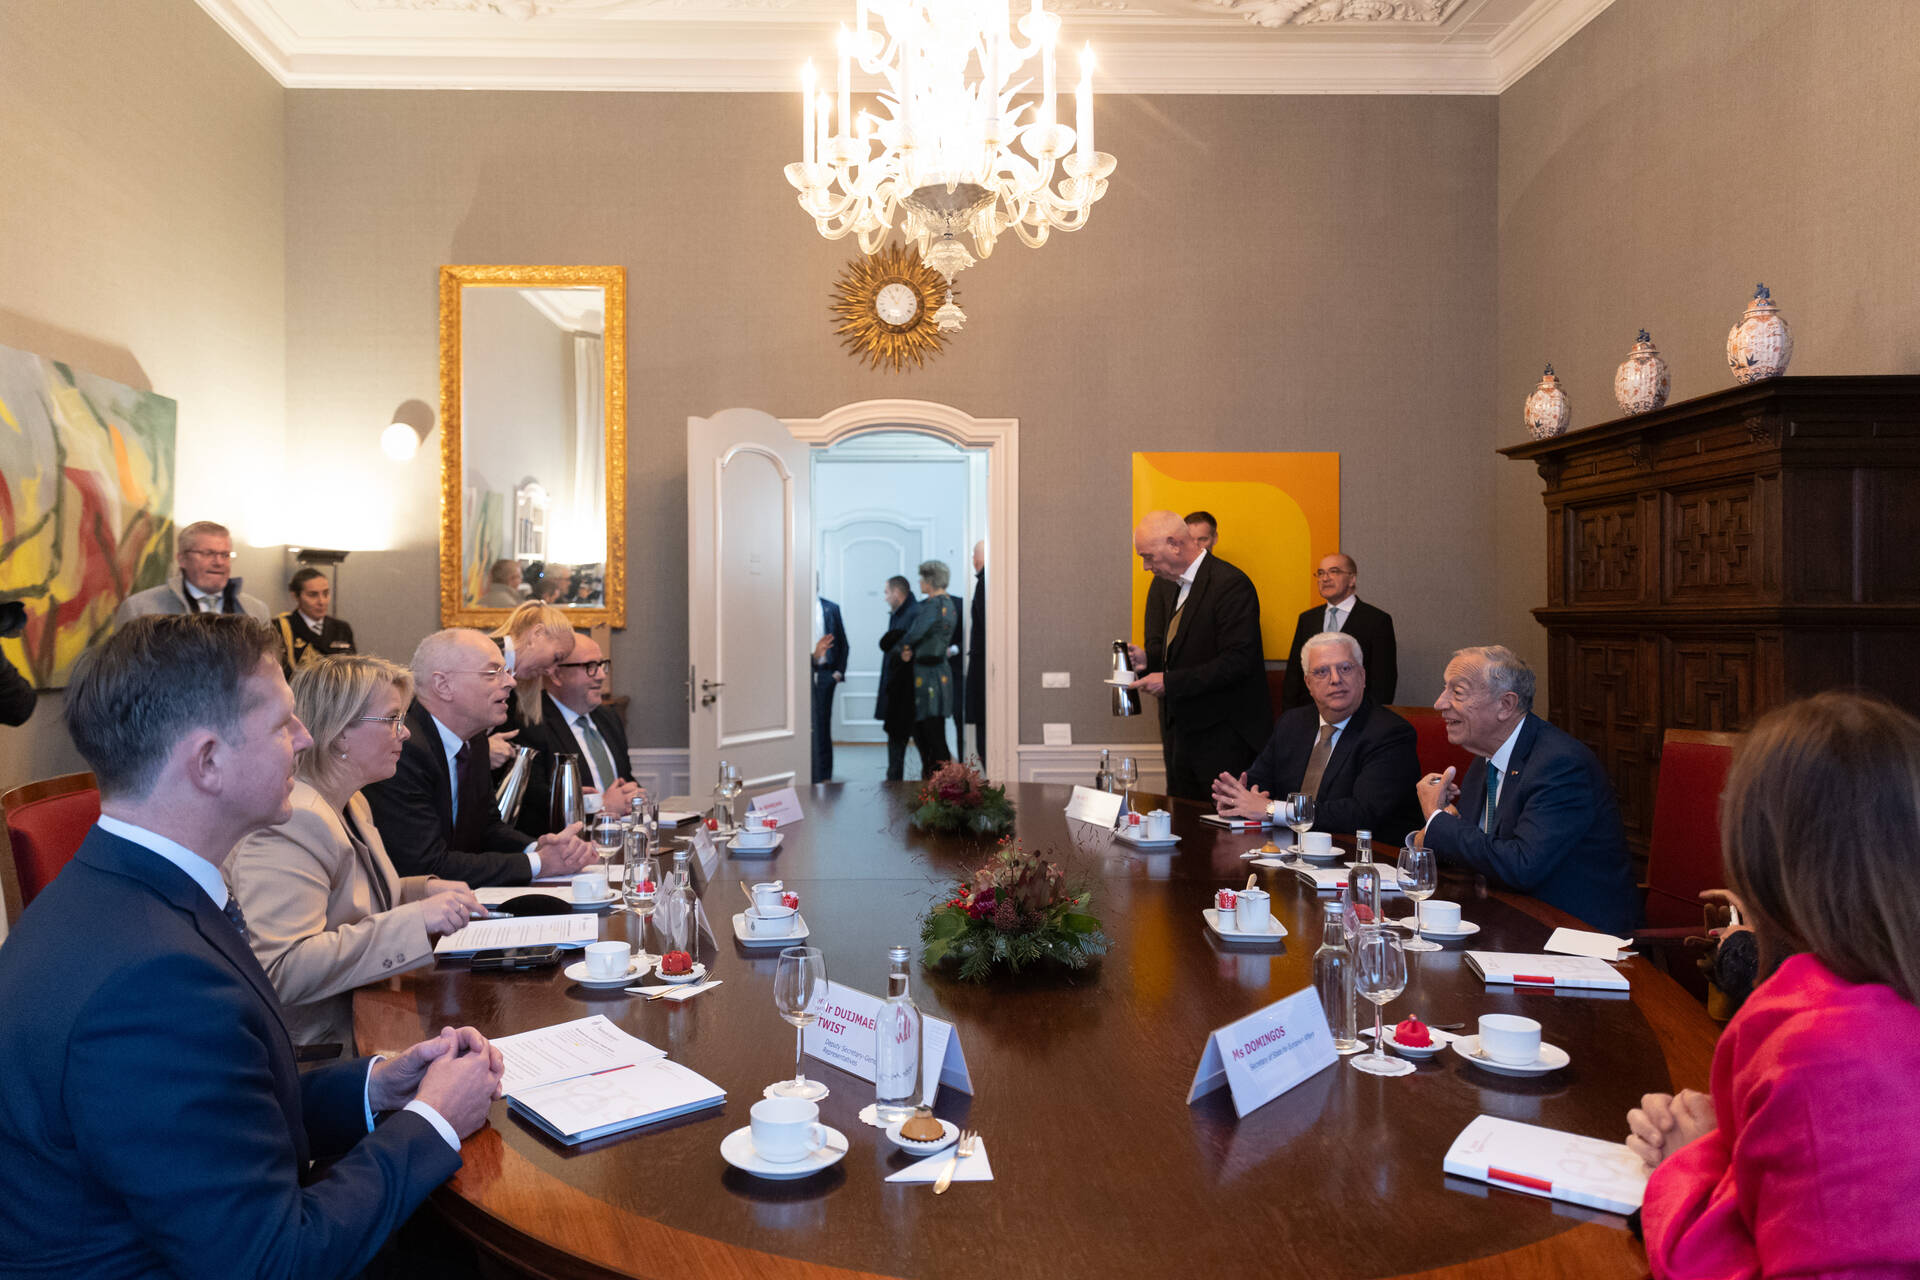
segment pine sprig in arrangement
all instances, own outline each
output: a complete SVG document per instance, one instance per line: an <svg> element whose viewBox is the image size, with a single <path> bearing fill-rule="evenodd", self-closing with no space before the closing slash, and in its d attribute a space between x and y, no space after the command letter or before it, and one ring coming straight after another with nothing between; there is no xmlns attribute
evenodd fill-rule
<svg viewBox="0 0 1920 1280"><path fill-rule="evenodd" d="M1006 839L992 858L967 881L960 882L954 897L936 904L922 921L923 963L932 968L951 958L957 962L957 975L965 981L984 982L999 964L1014 973L1048 958L1075 970L1084 968L1110 947L1099 920L1086 911L1091 896L1084 890L1070 891L1058 866Z"/></svg>
<svg viewBox="0 0 1920 1280"><path fill-rule="evenodd" d="M978 771L955 759L942 765L923 785L918 796L918 805L911 815L912 824L920 829L942 833L1000 836L1012 830L1015 814L1014 806L1006 797L1005 787L988 783Z"/></svg>

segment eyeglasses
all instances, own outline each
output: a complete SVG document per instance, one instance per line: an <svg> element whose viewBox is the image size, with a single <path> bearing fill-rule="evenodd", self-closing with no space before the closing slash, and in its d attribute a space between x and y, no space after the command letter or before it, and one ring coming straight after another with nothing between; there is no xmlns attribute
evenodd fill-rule
<svg viewBox="0 0 1920 1280"><path fill-rule="evenodd" d="M574 669L583 669L590 674L597 674L610 670L611 662L606 658L592 661L556 663L556 667Z"/></svg>
<svg viewBox="0 0 1920 1280"><path fill-rule="evenodd" d="M1316 666L1307 672L1308 676L1317 681L1323 681L1328 679L1336 672L1343 678L1348 678L1361 668L1351 660L1337 664Z"/></svg>
<svg viewBox="0 0 1920 1280"><path fill-rule="evenodd" d="M504 665L495 664L486 668L478 669L454 669L444 672L448 674L477 674L488 680L496 680L506 672Z"/></svg>
<svg viewBox="0 0 1920 1280"><path fill-rule="evenodd" d="M186 549L181 554L204 557L210 559L222 561L231 561L234 553L229 550L225 551L198 549Z"/></svg>
<svg viewBox="0 0 1920 1280"><path fill-rule="evenodd" d="M1352 576L1351 571L1343 569L1321 569L1314 571L1312 576L1317 579Z"/></svg>
<svg viewBox="0 0 1920 1280"><path fill-rule="evenodd" d="M398 736L403 727L405 718L404 713L388 717L368 716L362 716L356 717L356 721L384 724L394 736Z"/></svg>

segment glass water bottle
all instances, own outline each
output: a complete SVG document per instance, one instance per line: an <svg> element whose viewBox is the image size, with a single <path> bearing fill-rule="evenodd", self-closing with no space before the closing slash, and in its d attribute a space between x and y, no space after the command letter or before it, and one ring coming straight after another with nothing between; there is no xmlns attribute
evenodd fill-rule
<svg viewBox="0 0 1920 1280"><path fill-rule="evenodd" d="M1374 859L1370 831L1362 829L1355 832L1356 842L1356 861L1363 863L1372 863Z"/></svg>
<svg viewBox="0 0 1920 1280"><path fill-rule="evenodd" d="M1359 863L1349 868L1348 887L1345 893L1344 924L1349 937L1364 925L1377 925L1383 923L1381 903L1382 874L1378 864L1368 861ZM1366 907L1365 913L1358 910L1359 906Z"/></svg>
<svg viewBox="0 0 1920 1280"><path fill-rule="evenodd" d="M876 1032L876 1117L883 1123L889 1124L909 1118L920 1104L922 1092L922 1017L909 994L909 948L896 945L889 949L890 971L887 996L881 1007Z"/></svg>
<svg viewBox="0 0 1920 1280"><path fill-rule="evenodd" d="M1347 944L1342 905L1336 901L1325 904L1322 943L1313 956L1313 972L1316 989L1333 1036L1334 1048L1342 1055L1356 1052L1362 1047L1357 1038L1353 959Z"/></svg>
<svg viewBox="0 0 1920 1280"><path fill-rule="evenodd" d="M1094 778L1093 786L1095 790L1107 793L1115 792L1116 782L1110 766L1110 749L1102 748L1099 765Z"/></svg>
<svg viewBox="0 0 1920 1280"><path fill-rule="evenodd" d="M658 913L660 927L667 951L683 951L697 958L698 931L698 900L693 887L688 862L688 849L675 850L671 874L659 900Z"/></svg>

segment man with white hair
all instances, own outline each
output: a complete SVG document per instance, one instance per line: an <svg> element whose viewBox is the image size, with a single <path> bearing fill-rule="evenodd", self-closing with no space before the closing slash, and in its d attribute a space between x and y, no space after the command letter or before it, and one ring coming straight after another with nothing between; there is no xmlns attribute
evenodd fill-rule
<svg viewBox="0 0 1920 1280"><path fill-rule="evenodd" d="M1408 722L1366 697L1367 678L1359 642L1344 632L1329 632L1313 635L1302 648L1306 684L1312 696L1311 705L1283 712L1259 757L1239 778L1223 773L1212 783L1215 806L1223 816L1288 820L1288 797L1300 792L1314 799L1313 829L1345 834L1364 829L1385 842L1396 844L1420 824L1421 816L1414 789L1419 776L1415 730Z"/></svg>
<svg viewBox="0 0 1920 1280"><path fill-rule="evenodd" d="M241 590L242 580L231 576L232 540L229 529L213 521L197 521L178 531L175 571L160 585L128 596L117 609L114 620L116 628L137 616L198 613L243 614L270 623L272 613L267 603Z"/></svg>
<svg viewBox="0 0 1920 1280"><path fill-rule="evenodd" d="M505 720L514 681L497 646L482 632L458 628L439 631L422 640L411 661L416 693L405 722L409 733L393 777L364 788L377 827L397 871L403 876L427 875L477 886L525 884L540 876L572 873L594 859L592 846L580 837L578 823L529 843L526 834L500 820L488 771L488 731Z"/></svg>
<svg viewBox="0 0 1920 1280"><path fill-rule="evenodd" d="M1424 841L1446 862L1469 867L1500 887L1527 894L1576 917L1596 929L1619 936L1629 935L1641 920L1640 902L1611 785L1591 749L1531 711L1535 689L1534 672L1504 645L1459 649L1445 669L1443 689L1436 702L1451 742L1477 757L1457 786L1453 768L1421 778L1417 788L1425 820Z"/></svg>

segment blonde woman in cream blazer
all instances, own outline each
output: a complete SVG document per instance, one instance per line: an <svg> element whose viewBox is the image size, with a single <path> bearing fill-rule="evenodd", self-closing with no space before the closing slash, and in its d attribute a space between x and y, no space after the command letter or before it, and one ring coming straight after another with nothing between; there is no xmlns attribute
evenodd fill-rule
<svg viewBox="0 0 1920 1280"><path fill-rule="evenodd" d="M408 731L403 721L413 685L409 671L379 658L332 655L294 673L295 710L314 742L297 756L289 820L244 838L224 865L225 878L244 915L250 945L281 998L289 1031L297 1045L338 1043L353 1051L351 992L357 987L431 962L433 938L460 929L480 907L471 890L461 882L397 876L359 788L392 775Z"/></svg>

